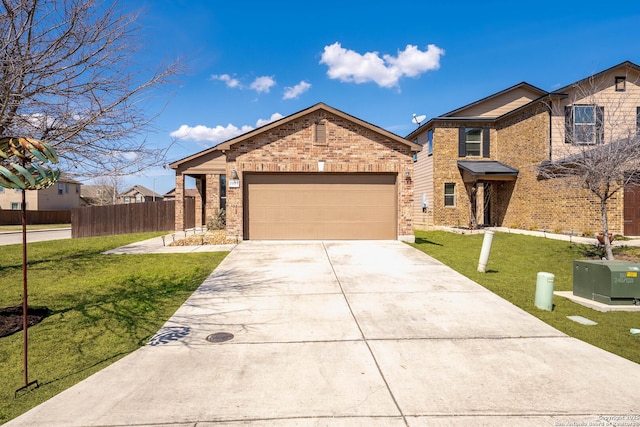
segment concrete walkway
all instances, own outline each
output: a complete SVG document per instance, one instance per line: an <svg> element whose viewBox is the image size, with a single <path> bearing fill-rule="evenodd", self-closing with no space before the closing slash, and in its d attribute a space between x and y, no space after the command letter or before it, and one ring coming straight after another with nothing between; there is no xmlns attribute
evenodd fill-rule
<svg viewBox="0 0 640 427"><path fill-rule="evenodd" d="M245 242L237 246L156 335L149 344L11 422L6 426L237 426L462 426L495 425L499 426L582 425L624 425L604 422L606 416L635 425L640 424L640 365L634 363L567 336L408 245L396 241L362 242Z"/></svg>

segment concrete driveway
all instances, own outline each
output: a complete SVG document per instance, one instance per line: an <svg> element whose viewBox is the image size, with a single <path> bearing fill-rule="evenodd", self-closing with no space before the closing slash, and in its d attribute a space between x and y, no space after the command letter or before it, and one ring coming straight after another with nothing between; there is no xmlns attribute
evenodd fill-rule
<svg viewBox="0 0 640 427"><path fill-rule="evenodd" d="M603 424L606 415L640 426L640 366L563 334L418 251L398 241L377 242L246 242L239 244L158 333L149 344L11 422L6 426L119 426L123 425L202 426L222 425L279 426L359 426L566 425L570 422Z"/></svg>

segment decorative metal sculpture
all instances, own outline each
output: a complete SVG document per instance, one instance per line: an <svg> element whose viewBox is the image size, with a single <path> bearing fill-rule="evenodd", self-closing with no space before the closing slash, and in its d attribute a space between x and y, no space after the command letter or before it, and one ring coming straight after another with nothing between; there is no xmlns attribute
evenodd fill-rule
<svg viewBox="0 0 640 427"><path fill-rule="evenodd" d="M27 276L26 201L26 190L44 189L54 184L60 177L59 170L50 168L46 163L58 164L58 158L54 149L46 143L31 138L11 137L1 137L0 142L0 186L12 189L18 189L22 191L22 199L21 208L22 214L23 276L23 338L24 386L17 390L16 394L21 390L33 385L39 386L37 380L29 382L28 377L28 299Z"/></svg>

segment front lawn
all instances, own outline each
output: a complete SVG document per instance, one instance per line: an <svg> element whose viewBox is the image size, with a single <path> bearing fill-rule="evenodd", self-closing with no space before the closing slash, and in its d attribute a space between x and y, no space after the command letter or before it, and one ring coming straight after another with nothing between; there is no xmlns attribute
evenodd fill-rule
<svg viewBox="0 0 640 427"><path fill-rule="evenodd" d="M39 324L29 328L29 380L38 380L40 387L14 398L14 391L23 386L22 331L0 339L0 424L6 422L93 374L145 344L150 338L226 256L227 252L175 254L119 255L101 255L103 251L159 235L158 233L141 234L32 243L28 245L29 257L29 307L48 307L50 315ZM22 290L22 270L21 245L0 246L0 308L20 305Z"/></svg>
<svg viewBox="0 0 640 427"><path fill-rule="evenodd" d="M456 270L500 296L563 332L574 337L640 364L640 336L630 334L630 328L640 328L640 312L600 312L580 305L558 296L553 297L554 308L551 312L538 309L534 304L537 272L548 272L555 275L554 291L573 291L573 260L586 259L594 255L593 247L551 239L504 233L495 233L486 273L477 272L478 261L484 235L463 235L440 231L425 232L417 230L415 247ZM597 322L597 326L585 326L568 319L570 315L578 315ZM628 259L637 259L637 250L631 249L619 256Z"/></svg>

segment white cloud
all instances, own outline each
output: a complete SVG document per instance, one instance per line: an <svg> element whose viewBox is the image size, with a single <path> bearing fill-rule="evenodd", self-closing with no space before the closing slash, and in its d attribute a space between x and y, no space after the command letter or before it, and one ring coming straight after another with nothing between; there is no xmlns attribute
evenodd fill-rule
<svg viewBox="0 0 640 427"><path fill-rule="evenodd" d="M339 80L343 82L353 82L357 84L369 82L374 82L382 87L396 87L400 78L405 76L415 77L427 71L439 69L440 65L440 58L446 51L432 44L428 45L425 52L412 45L407 45L403 51L399 51L396 57L386 54L381 58L378 52L368 52L363 55L357 52L343 48L340 43L337 42L324 48L320 63L325 64L329 67L327 74L330 78Z"/></svg>
<svg viewBox="0 0 640 427"><path fill-rule="evenodd" d="M219 125L213 128L201 125L193 127L186 125L181 125L179 129L170 133L170 136L182 140L190 140L198 142L209 142L215 144L232 138L239 135L247 132L253 129L251 126L243 126L239 128L229 123L226 127Z"/></svg>
<svg viewBox="0 0 640 427"><path fill-rule="evenodd" d="M276 84L275 80L270 76L262 76L257 78L250 84L250 88L254 90L259 93L267 93L271 90L269 89Z"/></svg>
<svg viewBox="0 0 640 427"><path fill-rule="evenodd" d="M232 88L242 88L240 81L237 79L233 78L228 74L223 74L221 75L212 75L211 78L215 80L219 80L225 82L226 86Z"/></svg>
<svg viewBox="0 0 640 427"><path fill-rule="evenodd" d="M275 112L277 113L272 114L270 118L268 119L261 119L257 120L256 124L257 128L267 124L272 122L278 120L283 117L283 115L279 113Z"/></svg>
<svg viewBox="0 0 640 427"><path fill-rule="evenodd" d="M230 123L226 127L219 125L212 128L202 125L198 125L193 127L188 125L182 125L176 130L170 133L171 137L181 140L188 140L198 142L210 143L214 145L250 131L255 127L248 125L244 125L239 128ZM276 112L268 119L258 119L256 123L256 128L272 122L278 120L283 117L282 114Z"/></svg>
<svg viewBox="0 0 640 427"><path fill-rule="evenodd" d="M283 99L294 99L298 97L310 89L312 85L304 81L302 81L296 85L292 87L286 87L284 92Z"/></svg>

